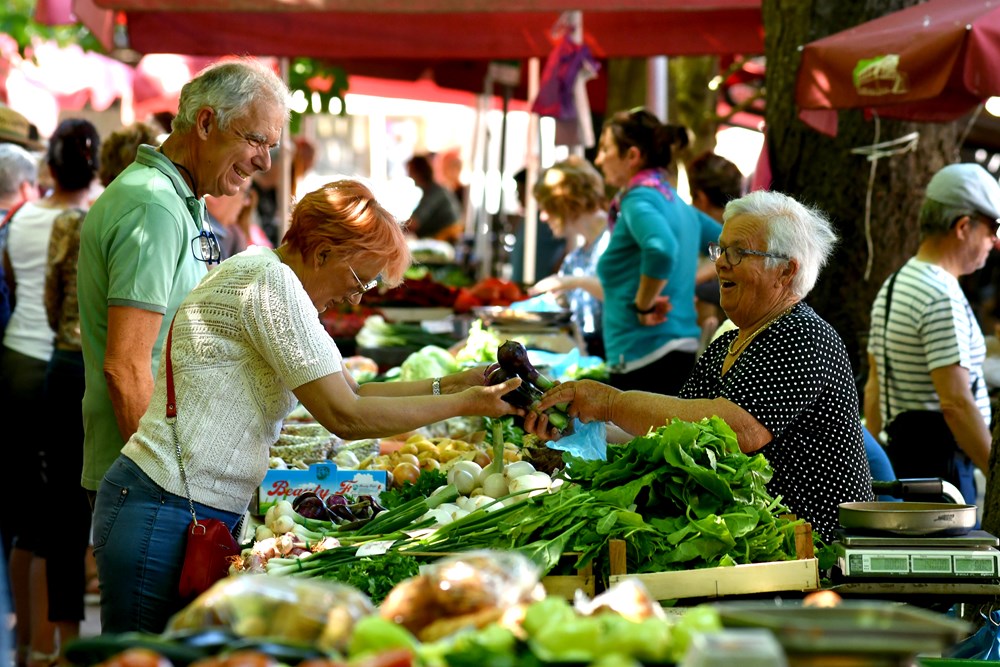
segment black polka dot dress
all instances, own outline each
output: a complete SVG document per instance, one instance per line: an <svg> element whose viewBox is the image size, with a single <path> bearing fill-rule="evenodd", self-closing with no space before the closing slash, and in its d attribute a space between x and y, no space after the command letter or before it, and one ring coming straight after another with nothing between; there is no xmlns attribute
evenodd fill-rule
<svg viewBox="0 0 1000 667"><path fill-rule="evenodd" d="M727 398L751 414L775 436L772 441L756 452L765 456L775 472L767 487L773 496L781 496L784 504L798 517L806 519L825 541L831 541L839 525L838 507L841 502L874 501L869 470L863 443L857 389L845 347L837 332L808 305L801 303L762 332L746 347L724 376L721 372L730 342L739 334L736 330L724 333L706 349L679 395L683 398Z"/></svg>

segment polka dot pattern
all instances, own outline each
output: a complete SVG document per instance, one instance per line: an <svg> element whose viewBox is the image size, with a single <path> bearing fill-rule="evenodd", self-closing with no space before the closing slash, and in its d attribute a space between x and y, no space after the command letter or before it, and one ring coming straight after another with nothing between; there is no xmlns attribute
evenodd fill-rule
<svg viewBox="0 0 1000 667"><path fill-rule="evenodd" d="M774 439L757 452L765 456L775 472L768 488L772 495L779 496L793 513L811 523L814 531L830 542L839 526L838 507L841 502L874 501L871 477L863 445L857 389L845 346L836 331L807 305L800 303L755 338L725 374L721 374L729 343L739 334L737 330L726 332L706 349L679 395L683 398L727 398L751 414L774 435Z"/></svg>

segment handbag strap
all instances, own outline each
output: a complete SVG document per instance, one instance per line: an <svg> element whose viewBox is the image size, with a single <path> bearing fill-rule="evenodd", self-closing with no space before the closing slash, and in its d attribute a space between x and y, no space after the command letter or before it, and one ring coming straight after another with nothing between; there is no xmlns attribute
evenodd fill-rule
<svg viewBox="0 0 1000 667"><path fill-rule="evenodd" d="M890 405L888 394L891 384L891 371L888 359L888 326L891 310L892 296L895 282L901 269L893 273L889 280L887 290L883 334L883 359L885 371L886 385L886 390L882 394L886 416L885 424L883 428L891 422Z"/></svg>
<svg viewBox="0 0 1000 667"><path fill-rule="evenodd" d="M171 323L166 341L165 368L167 398L166 403L166 420L171 426L177 459L180 473L187 497L192 518L195 525L199 525L196 514L195 508L182 458L181 446L177 435L176 426L177 409L171 358L172 334L175 318Z"/></svg>

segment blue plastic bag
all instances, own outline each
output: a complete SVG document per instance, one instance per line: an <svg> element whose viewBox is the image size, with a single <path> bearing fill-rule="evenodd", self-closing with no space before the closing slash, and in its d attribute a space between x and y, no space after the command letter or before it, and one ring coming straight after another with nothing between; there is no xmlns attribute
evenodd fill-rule
<svg viewBox="0 0 1000 667"><path fill-rule="evenodd" d="M554 441L546 442L548 448L569 452L578 457L588 460L606 460L607 442L606 426L604 422L593 422L585 424L576 418L572 419L573 433Z"/></svg>
<svg viewBox="0 0 1000 667"><path fill-rule="evenodd" d="M942 653L943 657L949 658L992 661L1000 661L1000 610L990 612L989 617L982 613L985 623L976 633L956 644ZM953 615L951 610L948 615Z"/></svg>

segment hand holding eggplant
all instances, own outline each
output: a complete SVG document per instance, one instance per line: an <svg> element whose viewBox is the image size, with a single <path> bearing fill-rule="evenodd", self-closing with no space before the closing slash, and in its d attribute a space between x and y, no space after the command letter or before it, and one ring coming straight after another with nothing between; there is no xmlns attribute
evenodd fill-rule
<svg viewBox="0 0 1000 667"><path fill-rule="evenodd" d="M543 392L557 386L536 369L528 358L527 352L523 345L515 341L508 340L498 348L497 363L488 367L487 385L494 385L505 381L512 377L519 377L523 382L516 391L503 395L503 399L526 410L538 411L536 405L542 397ZM562 431L570 424L565 412L565 406L553 405L546 408L546 422L558 431Z"/></svg>

